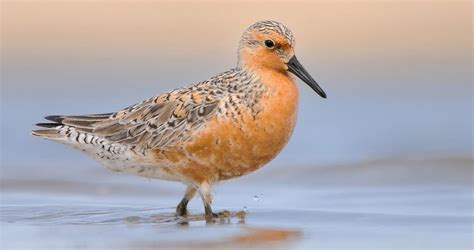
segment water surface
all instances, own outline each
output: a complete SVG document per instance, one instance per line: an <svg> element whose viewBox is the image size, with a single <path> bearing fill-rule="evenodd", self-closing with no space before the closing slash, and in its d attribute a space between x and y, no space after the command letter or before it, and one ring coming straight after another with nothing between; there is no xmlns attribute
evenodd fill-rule
<svg viewBox="0 0 474 250"><path fill-rule="evenodd" d="M1 209L2 249L40 249L89 248L93 249L112 248L130 249L189 248L205 249L266 248L291 249L326 249L330 248L351 249L472 249L472 182L471 177L473 162L470 158L451 158L447 159L402 161L396 160L333 166L317 169L301 166L292 166L299 171L290 170L286 167L265 168L250 176L218 185L215 192L214 209L219 212L229 211L231 215L218 218L212 225L204 221L200 199L194 199L190 204L191 215L186 218L174 216L174 206L180 199L183 188L178 184L147 180L142 178L109 172L98 168L85 171L75 168L61 176L40 177L25 175L2 179L2 202ZM411 176L398 175L401 172L411 172Z"/></svg>

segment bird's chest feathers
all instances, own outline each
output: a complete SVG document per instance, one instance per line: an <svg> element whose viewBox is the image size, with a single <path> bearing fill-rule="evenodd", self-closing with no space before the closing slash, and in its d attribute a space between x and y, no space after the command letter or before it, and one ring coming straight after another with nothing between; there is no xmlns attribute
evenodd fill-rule
<svg viewBox="0 0 474 250"><path fill-rule="evenodd" d="M279 152L289 139L295 126L297 114L298 102L298 92L294 81L287 75L273 72L262 76L262 81L268 89L262 96L259 101L260 111L249 124L246 131L254 141L254 150L260 151L265 154L275 154ZM262 152L267 150L268 152Z"/></svg>
<svg viewBox="0 0 474 250"><path fill-rule="evenodd" d="M218 151L222 150L223 154L222 162L227 162L235 167L239 165L245 166L251 168L257 168L275 157L289 140L295 125L297 113L298 97L298 93L293 80L286 76L279 74L264 75L261 79L267 90L258 98L258 111L255 115L250 108L243 108L240 115L232 118L228 116L220 119L218 118L209 124L208 131L212 134L208 135L217 143L213 147ZM215 150L211 155L215 154Z"/></svg>
<svg viewBox="0 0 474 250"><path fill-rule="evenodd" d="M287 76L277 75L269 75L262 79L262 80L268 90L258 99L259 112L254 116L244 114L240 117L242 122L229 122L225 129L229 147L223 146L225 158L221 162L228 166L229 171L221 171L221 179L231 178L246 174L256 170L271 160L281 151L288 141L293 131L296 121L298 101L298 92L293 80Z"/></svg>

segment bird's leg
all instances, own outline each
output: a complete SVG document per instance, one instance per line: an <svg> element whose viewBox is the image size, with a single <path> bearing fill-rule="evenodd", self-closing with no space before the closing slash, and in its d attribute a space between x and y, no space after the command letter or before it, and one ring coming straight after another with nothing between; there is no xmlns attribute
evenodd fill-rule
<svg viewBox="0 0 474 250"><path fill-rule="evenodd" d="M212 210L211 206L212 200L212 192L210 183L206 182L203 182L199 187L199 192L203 202L205 211L205 217L207 222L212 222L212 219L217 217L217 214L213 213Z"/></svg>
<svg viewBox="0 0 474 250"><path fill-rule="evenodd" d="M187 215L187 206L189 201L194 197L196 193L196 189L194 186L188 185L186 189L184 197L178 205L176 209L176 214L179 216L183 216Z"/></svg>

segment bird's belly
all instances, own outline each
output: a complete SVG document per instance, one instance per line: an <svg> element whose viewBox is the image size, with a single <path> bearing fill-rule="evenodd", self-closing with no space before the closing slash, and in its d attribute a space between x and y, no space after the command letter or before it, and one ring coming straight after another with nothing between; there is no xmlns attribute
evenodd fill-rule
<svg viewBox="0 0 474 250"><path fill-rule="evenodd" d="M104 167L110 170L117 172L122 172L126 173L140 176L148 178L158 179L170 181L181 181L180 177L175 174L166 166L156 165L156 162L150 160L150 158L145 155L138 153L128 151L120 158L103 158L99 157L95 154L91 154L91 156L101 163Z"/></svg>
<svg viewBox="0 0 474 250"><path fill-rule="evenodd" d="M241 176L252 172L258 169L271 160L281 151L288 141L293 131L296 117L293 115L282 119L259 118L239 124L231 123L226 124L216 131L217 133L210 135L214 142L210 160L214 162L213 170L218 180L224 180ZM217 139L219 143L216 144Z"/></svg>

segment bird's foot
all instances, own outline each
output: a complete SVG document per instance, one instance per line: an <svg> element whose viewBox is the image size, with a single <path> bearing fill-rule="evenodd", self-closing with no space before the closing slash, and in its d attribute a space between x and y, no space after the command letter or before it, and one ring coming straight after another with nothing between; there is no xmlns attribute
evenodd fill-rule
<svg viewBox="0 0 474 250"><path fill-rule="evenodd" d="M219 218L218 214L211 212L209 213L205 213L205 217L206 223L214 223L215 221L215 219Z"/></svg>

